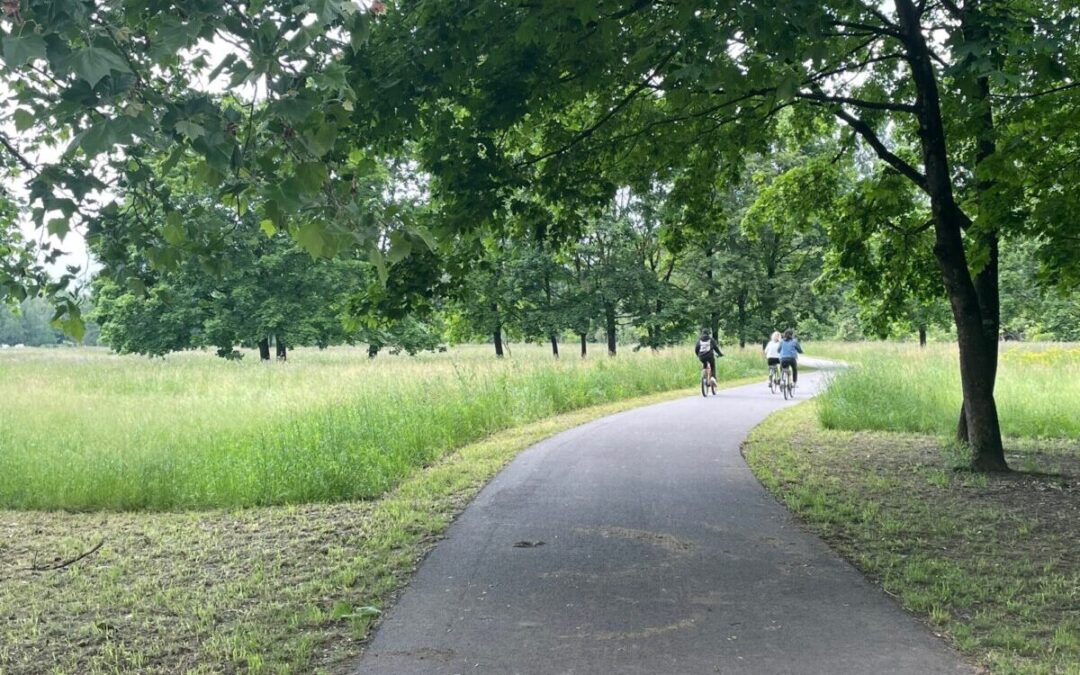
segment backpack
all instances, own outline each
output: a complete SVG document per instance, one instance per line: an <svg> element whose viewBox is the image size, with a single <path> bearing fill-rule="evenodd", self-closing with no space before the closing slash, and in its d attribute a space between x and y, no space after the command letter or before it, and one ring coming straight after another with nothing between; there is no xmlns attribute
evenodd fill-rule
<svg viewBox="0 0 1080 675"><path fill-rule="evenodd" d="M697 352L699 356L705 356L712 352L712 342L711 338L709 339L700 339L697 348Z"/></svg>

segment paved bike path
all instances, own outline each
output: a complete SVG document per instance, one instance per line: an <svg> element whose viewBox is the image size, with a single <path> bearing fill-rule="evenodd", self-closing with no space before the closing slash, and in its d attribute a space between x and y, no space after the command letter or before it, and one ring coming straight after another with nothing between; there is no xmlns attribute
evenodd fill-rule
<svg viewBox="0 0 1080 675"><path fill-rule="evenodd" d="M738 450L748 431L786 403L761 383L722 391L713 398L692 397L620 413L557 435L526 450L478 495L420 567L409 587L388 614L354 672L366 674L547 673L967 673L959 657L796 522L757 482ZM802 375L795 404L821 383L822 373Z"/></svg>

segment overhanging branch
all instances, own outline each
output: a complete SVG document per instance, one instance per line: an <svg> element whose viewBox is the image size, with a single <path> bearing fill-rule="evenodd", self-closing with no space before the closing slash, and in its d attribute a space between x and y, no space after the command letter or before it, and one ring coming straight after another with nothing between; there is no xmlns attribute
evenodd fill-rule
<svg viewBox="0 0 1080 675"><path fill-rule="evenodd" d="M874 110L882 110L915 114L917 110L914 105L899 103L872 101L842 96L833 96L818 92L812 93L799 93L795 94L796 97L809 100L828 103L847 104L862 108Z"/></svg>
<svg viewBox="0 0 1080 675"><path fill-rule="evenodd" d="M566 145L549 152L528 160L523 165L533 164L563 153L569 150L593 134L633 100L639 94L651 85L650 83L656 72L669 62L678 51L672 49L646 76L644 80L637 85L613 106L593 124L577 133Z"/></svg>
<svg viewBox="0 0 1080 675"><path fill-rule="evenodd" d="M26 170L36 174L37 170L35 166L0 132L0 143L7 151Z"/></svg>
<svg viewBox="0 0 1080 675"><path fill-rule="evenodd" d="M879 157L903 175L911 180L924 192L928 192L927 178L911 165L889 150L869 125L864 121L852 115L841 108L836 108L833 113L846 123L869 143Z"/></svg>

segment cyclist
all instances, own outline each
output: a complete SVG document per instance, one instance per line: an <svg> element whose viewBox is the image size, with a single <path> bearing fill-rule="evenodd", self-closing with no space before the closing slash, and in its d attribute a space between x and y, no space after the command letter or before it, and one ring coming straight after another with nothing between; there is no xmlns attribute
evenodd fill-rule
<svg viewBox="0 0 1080 675"><path fill-rule="evenodd" d="M779 372L780 356L779 351L781 340L781 333L778 331L774 331L771 336L769 341L765 344L763 351L764 357L766 358L769 369L770 379L776 372L776 379L779 379Z"/></svg>
<svg viewBox="0 0 1080 675"><path fill-rule="evenodd" d="M798 377L797 370L797 355L804 352L803 351L798 341L794 337L794 331L789 328L784 333L778 349L781 369L790 366L792 369L792 384L796 386Z"/></svg>
<svg viewBox="0 0 1080 675"><path fill-rule="evenodd" d="M715 385L716 364L714 354L722 357L723 355L719 348L717 341L711 336L709 329L703 329L695 346L695 353L704 368L707 363L710 367L713 378L709 385Z"/></svg>

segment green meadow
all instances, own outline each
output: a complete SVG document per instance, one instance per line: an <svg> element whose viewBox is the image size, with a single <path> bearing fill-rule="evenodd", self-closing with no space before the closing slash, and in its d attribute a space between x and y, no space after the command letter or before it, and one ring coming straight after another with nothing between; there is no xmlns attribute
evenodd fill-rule
<svg viewBox="0 0 1080 675"><path fill-rule="evenodd" d="M825 428L840 430L868 430L946 434L955 433L961 399L960 379L956 344L933 344L921 349L915 344L893 343L833 344L812 345L812 354L848 361L852 367L836 375L818 406L818 418ZM1002 344L1000 355L996 395L1003 434L1011 437L1080 439L1080 347L1072 344Z"/></svg>
<svg viewBox="0 0 1080 675"><path fill-rule="evenodd" d="M415 357L386 355L370 360L361 349L297 350L288 363L262 364L252 358L229 364L208 353L185 353L153 360L92 350L9 350L0 355L0 507L12 509L157 510L333 502L378 497L413 472L457 448L500 430L576 409L646 394L695 386L698 370L687 349L629 352L610 359L600 353L554 360L544 347L517 346L509 358L494 360L489 348L469 347ZM737 379L761 371L755 353L733 354L718 361L719 380Z"/></svg>

